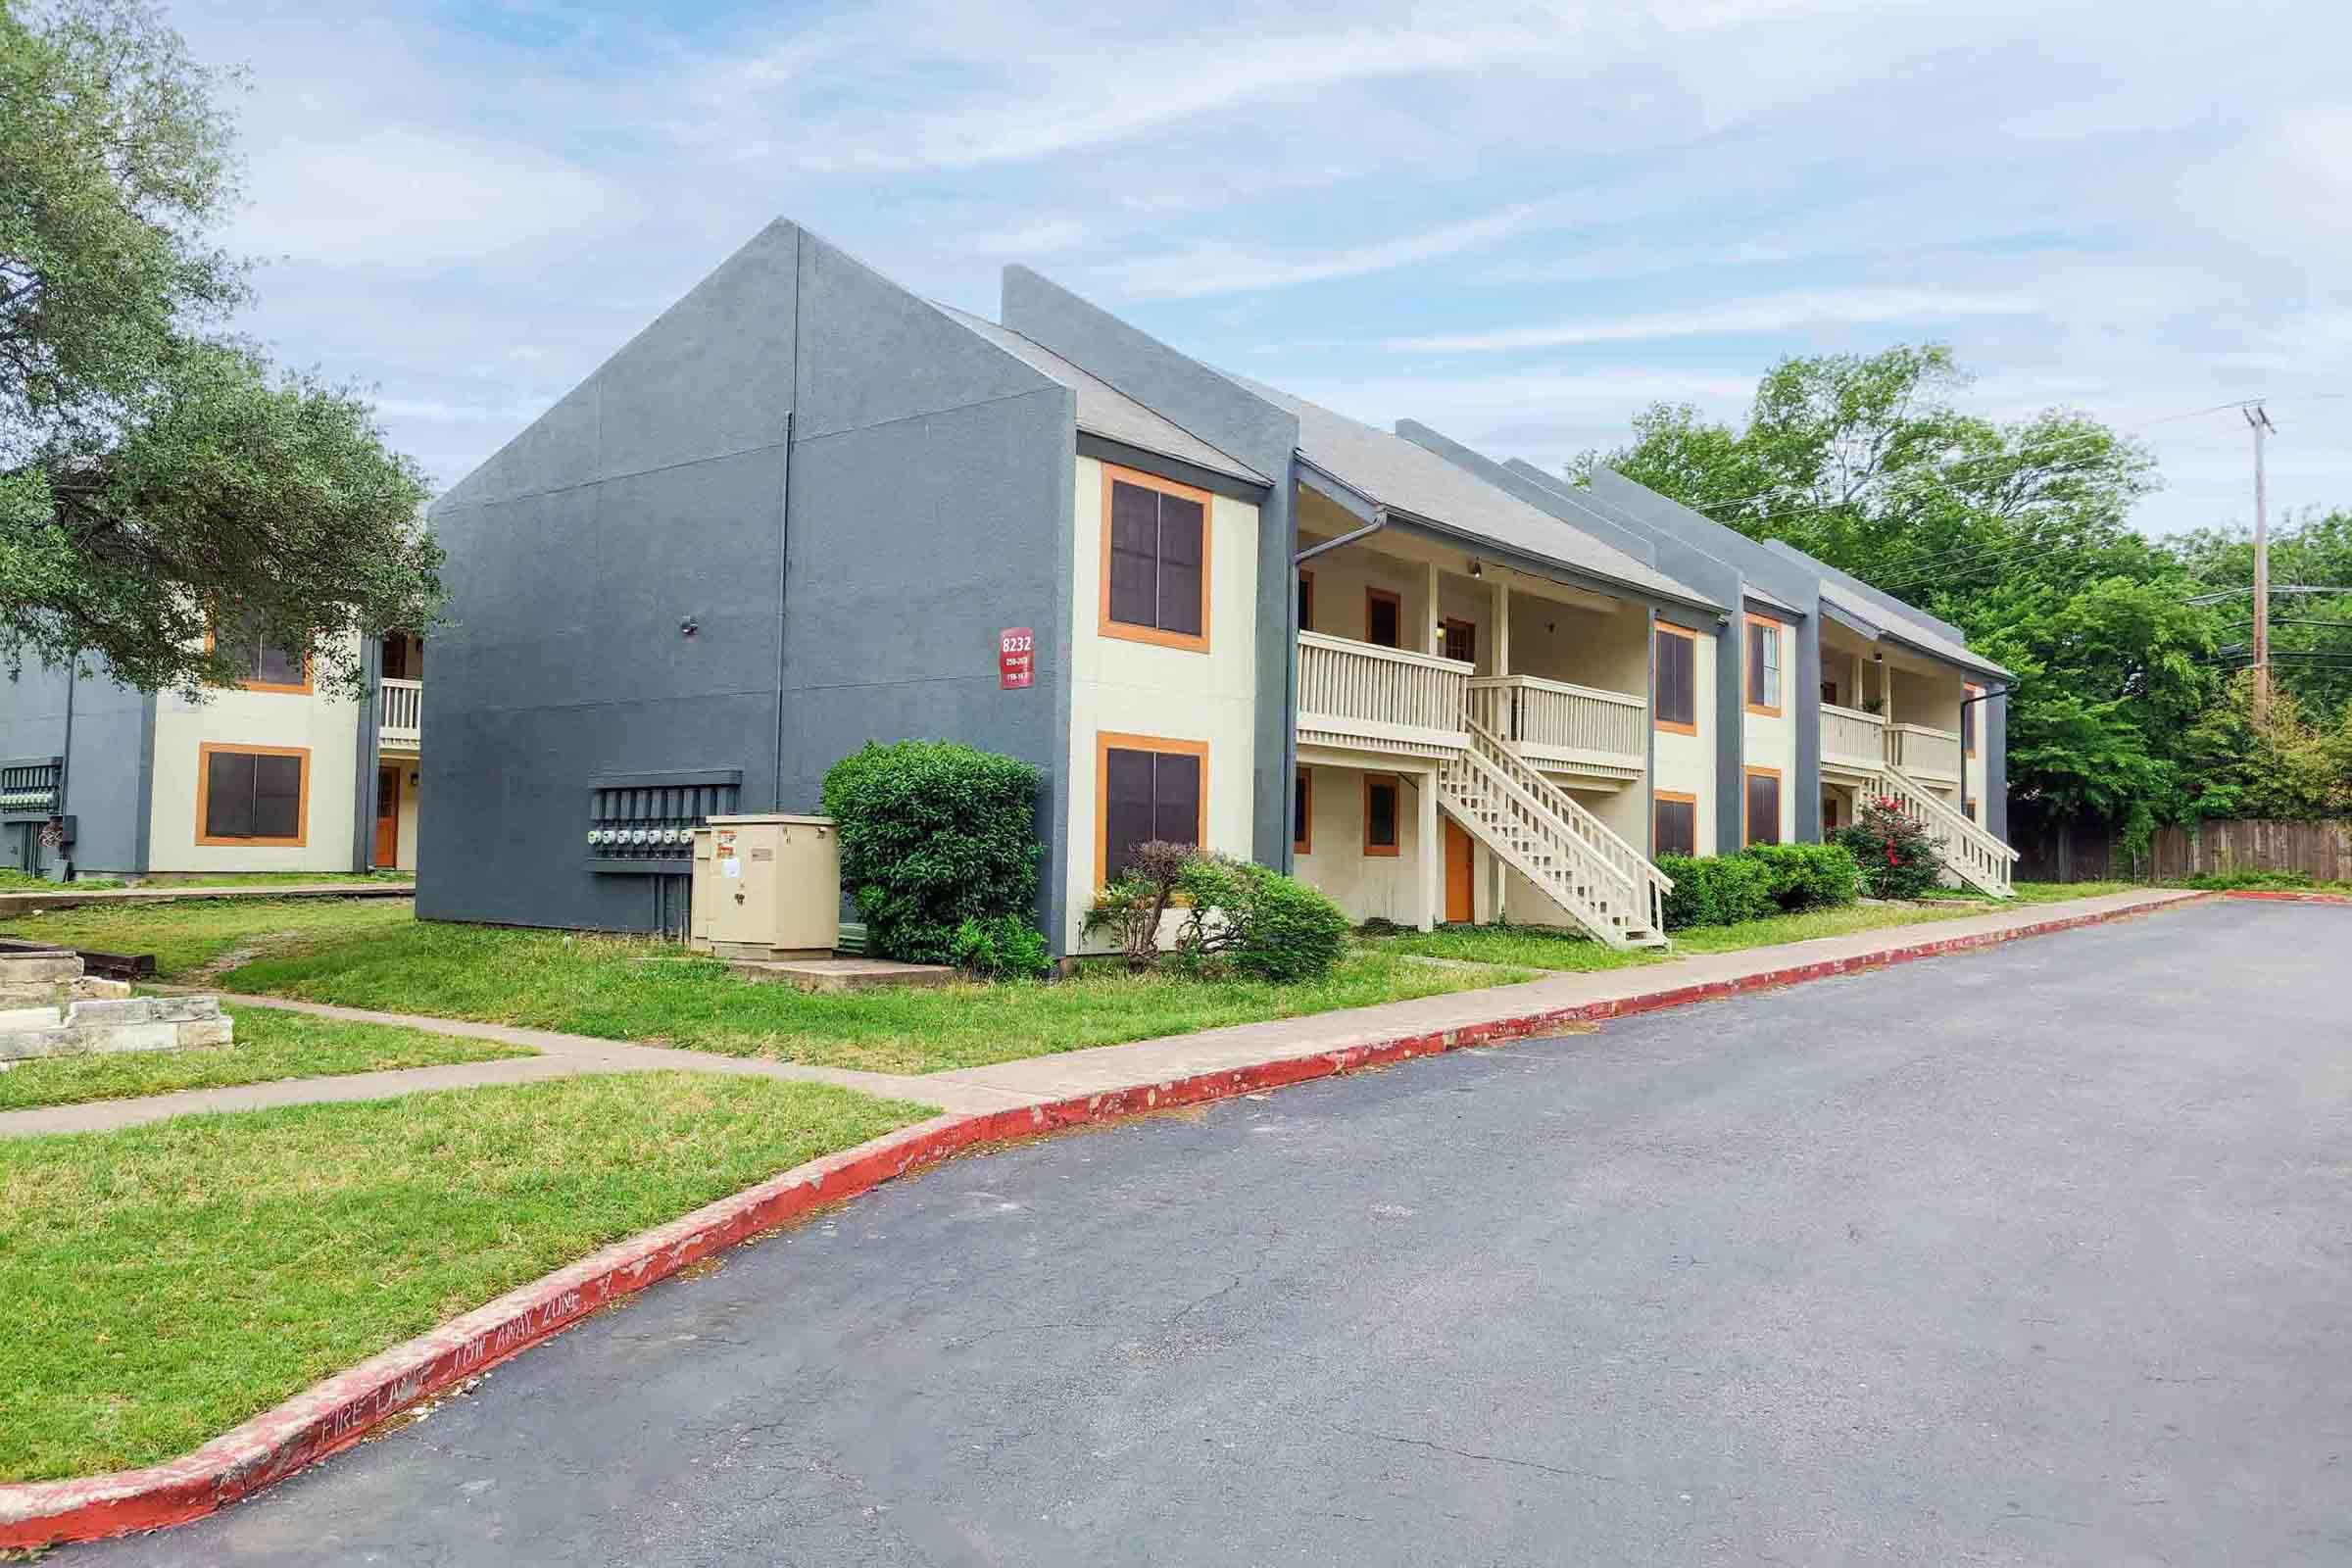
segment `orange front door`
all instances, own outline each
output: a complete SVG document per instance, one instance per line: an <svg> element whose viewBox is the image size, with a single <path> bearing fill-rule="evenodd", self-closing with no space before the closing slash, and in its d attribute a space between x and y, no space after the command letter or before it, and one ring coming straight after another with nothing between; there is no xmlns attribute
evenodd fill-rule
<svg viewBox="0 0 2352 1568"><path fill-rule="evenodd" d="M375 821L373 863L376 868L393 868L397 863L400 771L398 767L379 767Z"/></svg>
<svg viewBox="0 0 2352 1568"><path fill-rule="evenodd" d="M1468 923L1474 920L1473 869L1475 861L1472 841L1468 833L1447 816L1444 819L1445 831L1446 884L1445 918L1447 923Z"/></svg>

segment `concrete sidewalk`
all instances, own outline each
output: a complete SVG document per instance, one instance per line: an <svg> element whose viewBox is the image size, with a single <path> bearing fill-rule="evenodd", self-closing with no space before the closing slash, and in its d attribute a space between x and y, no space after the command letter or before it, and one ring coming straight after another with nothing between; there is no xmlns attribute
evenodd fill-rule
<svg viewBox="0 0 2352 1568"><path fill-rule="evenodd" d="M1226 1071L1510 1023L1539 1027L1541 1020L1678 1004L1766 985L1820 978L1926 949L1965 949L2043 927L2146 912L2210 895L2161 891L2129 893L1594 973L1561 974L1513 985L1076 1051L923 1075L878 1073L644 1046L550 1031L251 996L224 997L226 1010L262 1006L525 1047L542 1053L536 1057L265 1083L0 1113L0 1136L114 1130L184 1114L325 1102L383 1099L429 1090L498 1085L595 1072L694 1071L827 1083L965 1114L1033 1106Z"/></svg>
<svg viewBox="0 0 2352 1568"><path fill-rule="evenodd" d="M414 898L414 882L350 882L269 885L165 886L73 892L71 884L62 884L58 893L20 891L0 892L0 920L32 912L93 906L161 904L177 902L248 899Z"/></svg>

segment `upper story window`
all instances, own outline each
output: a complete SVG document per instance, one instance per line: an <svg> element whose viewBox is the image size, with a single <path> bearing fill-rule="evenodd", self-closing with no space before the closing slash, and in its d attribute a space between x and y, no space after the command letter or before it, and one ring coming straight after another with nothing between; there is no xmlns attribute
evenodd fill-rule
<svg viewBox="0 0 2352 1568"><path fill-rule="evenodd" d="M1695 668L1696 634L1690 630L1659 621L1654 640L1655 676L1653 701L1654 722L1658 728L1688 735L1696 735Z"/></svg>
<svg viewBox="0 0 2352 1568"><path fill-rule="evenodd" d="M1400 597L1395 592L1377 588L1366 588L1365 641L1371 645L1399 649L1402 625Z"/></svg>
<svg viewBox="0 0 2352 1568"><path fill-rule="evenodd" d="M1104 465L1104 519L1100 632L1106 636L1205 653L1208 646L1209 609L1207 598L1210 497L1206 492L1142 472Z"/></svg>
<svg viewBox="0 0 2352 1568"><path fill-rule="evenodd" d="M1973 759L1978 753L1977 716L1981 707L1982 688L1972 684L1963 684L1963 704L1961 708L1961 731L1964 755Z"/></svg>
<svg viewBox="0 0 2352 1568"><path fill-rule="evenodd" d="M1749 614L1745 620L1746 653L1745 667L1745 707L1749 711L1776 717L1782 714L1781 689L1783 629L1780 623L1768 617Z"/></svg>
<svg viewBox="0 0 2352 1568"><path fill-rule="evenodd" d="M215 630L216 650L236 669L241 686L249 691L306 693L313 689L307 654L303 650L270 645L255 618L240 616L223 623Z"/></svg>

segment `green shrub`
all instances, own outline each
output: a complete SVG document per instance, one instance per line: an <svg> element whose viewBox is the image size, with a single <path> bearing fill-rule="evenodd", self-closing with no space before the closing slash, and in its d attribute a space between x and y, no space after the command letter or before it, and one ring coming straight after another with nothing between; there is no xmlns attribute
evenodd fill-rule
<svg viewBox="0 0 2352 1568"><path fill-rule="evenodd" d="M1791 912L1852 904L1858 893L1862 872L1852 854L1840 843L1820 844L1787 844L1749 847L1744 853L1764 864L1769 872L1771 896L1782 910Z"/></svg>
<svg viewBox="0 0 2352 1568"><path fill-rule="evenodd" d="M1728 925L1771 915L1780 909L1773 896L1771 870L1762 860L1742 854L1701 858L1668 855L1657 858L1657 866L1675 885L1665 900L1665 924L1669 931L1696 926Z"/></svg>
<svg viewBox="0 0 2352 1568"><path fill-rule="evenodd" d="M830 768L822 789L823 808L839 824L843 879L868 928L870 950L878 956L915 962L949 962L962 921L990 922L1006 915L1030 915L1036 905L1042 850L1035 827L1040 771L1026 762L953 742L906 741L889 745L869 744Z"/></svg>
<svg viewBox="0 0 2352 1568"><path fill-rule="evenodd" d="M2310 889L2316 885L2308 873L2298 871L2229 868L2190 876L2180 884L2187 888L2207 891L2257 890L2280 891Z"/></svg>
<svg viewBox="0 0 2352 1568"><path fill-rule="evenodd" d="M986 921L967 917L959 925L951 943L951 958L956 966L982 978L995 979L1040 978L1053 966L1046 940L1024 914L1004 914Z"/></svg>
<svg viewBox="0 0 2352 1568"><path fill-rule="evenodd" d="M1111 928L1131 968L1149 968L1162 960L1159 939L1164 914L1177 907L1185 911L1168 957L1183 973L1205 974L1228 968L1275 983L1324 978L1336 967L1346 951L1350 925L1336 904L1319 890L1258 864L1173 844L1154 842L1137 848L1135 867L1102 891L1087 916L1087 930Z"/></svg>
<svg viewBox="0 0 2352 1568"><path fill-rule="evenodd" d="M1923 824L1902 811L1892 797L1863 797L1855 823L1839 831L1837 841L1849 852L1860 868L1863 886L1874 897L1892 900L1912 899L1936 883L1943 869L1943 858Z"/></svg>

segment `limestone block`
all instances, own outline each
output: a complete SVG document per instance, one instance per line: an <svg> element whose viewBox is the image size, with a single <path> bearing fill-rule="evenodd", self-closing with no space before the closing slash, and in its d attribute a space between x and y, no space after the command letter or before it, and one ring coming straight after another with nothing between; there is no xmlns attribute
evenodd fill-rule
<svg viewBox="0 0 2352 1568"><path fill-rule="evenodd" d="M0 985L14 985L68 982L80 978L83 972L82 961L77 955L71 953L42 953L26 954L0 954Z"/></svg>
<svg viewBox="0 0 2352 1568"><path fill-rule="evenodd" d="M0 1033L52 1028L63 1022L63 1009L55 1005L41 1005L0 1010Z"/></svg>
<svg viewBox="0 0 2352 1568"><path fill-rule="evenodd" d="M224 1047L233 1044L233 1020L225 1015L180 1021L175 1026L178 1047L183 1048Z"/></svg>

